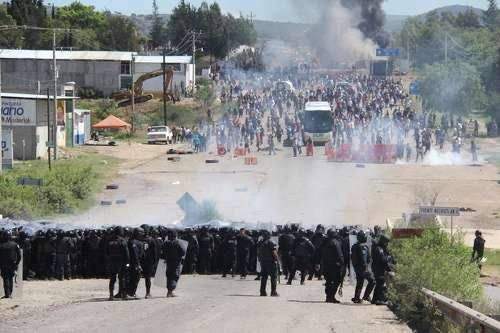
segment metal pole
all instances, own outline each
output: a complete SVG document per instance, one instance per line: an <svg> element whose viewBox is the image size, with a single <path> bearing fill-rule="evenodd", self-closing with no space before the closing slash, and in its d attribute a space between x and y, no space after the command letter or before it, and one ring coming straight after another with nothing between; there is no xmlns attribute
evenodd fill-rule
<svg viewBox="0 0 500 333"><path fill-rule="evenodd" d="M131 119L132 127L132 132L136 131L135 130L135 83L134 79L135 67L135 55L132 54L131 71L132 78L131 93L131 105L132 111L131 109L132 115Z"/></svg>
<svg viewBox="0 0 500 333"><path fill-rule="evenodd" d="M449 34L445 33L445 62L447 65L448 61L448 35Z"/></svg>
<svg viewBox="0 0 500 333"><path fill-rule="evenodd" d="M193 56L192 54L193 60L192 58L193 66L193 78L192 82L193 86L192 87L193 93L194 95L196 84L196 64L195 60L196 50L196 34L193 30L192 35L192 48Z"/></svg>
<svg viewBox="0 0 500 333"><path fill-rule="evenodd" d="M2 63L0 58L0 173L2 173L3 161L3 150L2 143L3 139L2 132L2 119L3 115L2 106L2 96L1 98L2 90Z"/></svg>
<svg viewBox="0 0 500 333"><path fill-rule="evenodd" d="M53 99L54 109L54 116L53 123L54 121L53 130L53 140L54 148L53 146L54 160L58 159L57 158L57 131L58 133L57 126L57 72L56 49L56 31L54 28L53 33L53 69L54 91L54 95Z"/></svg>
<svg viewBox="0 0 500 333"><path fill-rule="evenodd" d="M49 170L51 170L51 132L50 127L51 129L50 120L50 90L51 89L47 88L47 144L48 160Z"/></svg>
<svg viewBox="0 0 500 333"><path fill-rule="evenodd" d="M451 216L451 220L450 229L451 235L453 238L453 216Z"/></svg>
<svg viewBox="0 0 500 333"><path fill-rule="evenodd" d="M166 96L167 92L166 81L166 50L164 45L163 47L163 52L162 50L163 60L162 64L163 76L163 111L164 121L164 125L167 126L167 109Z"/></svg>

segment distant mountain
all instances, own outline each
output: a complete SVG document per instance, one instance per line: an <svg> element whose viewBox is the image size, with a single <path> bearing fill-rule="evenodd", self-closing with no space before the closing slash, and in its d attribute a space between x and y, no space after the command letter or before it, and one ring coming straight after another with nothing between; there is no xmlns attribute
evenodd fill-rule
<svg viewBox="0 0 500 333"><path fill-rule="evenodd" d="M293 40L304 36L311 26L311 24L287 22L279 22L259 20L254 20L254 26L259 37L263 39L270 39ZM447 12L456 15L472 9L477 15L481 16L483 11L475 7L459 5L453 5L438 8L417 16L424 18L428 14L435 11L439 14ZM152 15L138 15L132 14L129 18L133 21L142 35L148 36L152 25ZM396 33L401 30L405 22L410 16L399 15L386 15L385 29L391 33ZM160 15L164 22L168 21L170 15L165 14Z"/></svg>
<svg viewBox="0 0 500 333"><path fill-rule="evenodd" d="M471 6L457 5L450 5L452 6L447 6L438 8L430 11L426 13L419 16L424 16L430 13L435 12L439 14L445 13L450 13L454 15L459 15L457 14L463 13L469 10L471 10L476 14L480 16L482 15L483 11L483 10Z"/></svg>

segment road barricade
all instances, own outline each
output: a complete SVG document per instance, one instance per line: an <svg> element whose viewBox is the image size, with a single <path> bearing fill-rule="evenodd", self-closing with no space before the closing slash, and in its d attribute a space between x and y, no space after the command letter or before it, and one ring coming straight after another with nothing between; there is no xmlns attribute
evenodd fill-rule
<svg viewBox="0 0 500 333"><path fill-rule="evenodd" d="M225 145L217 145L217 154L220 156L224 156L226 154L226 150L224 146Z"/></svg>
<svg viewBox="0 0 500 333"><path fill-rule="evenodd" d="M236 148L234 151L234 155L235 157L239 157L246 156L246 149L244 148Z"/></svg>
<svg viewBox="0 0 500 333"><path fill-rule="evenodd" d="M395 163L396 159L396 146L391 144L389 145L382 144L370 145L360 145L357 149L353 149L352 144L342 144L336 149L329 147L325 147L325 153L329 162L344 162L367 163L387 163L385 164Z"/></svg>
<svg viewBox="0 0 500 333"><path fill-rule="evenodd" d="M256 157L245 157L245 165L257 165L258 163L258 162Z"/></svg>

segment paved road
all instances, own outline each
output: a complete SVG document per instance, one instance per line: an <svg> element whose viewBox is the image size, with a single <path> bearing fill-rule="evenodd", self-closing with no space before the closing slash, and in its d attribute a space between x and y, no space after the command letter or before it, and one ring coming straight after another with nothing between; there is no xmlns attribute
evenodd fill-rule
<svg viewBox="0 0 500 333"><path fill-rule="evenodd" d="M346 301L352 297L353 288L349 285L345 287L344 305L325 304L322 282L312 281L303 286L296 284L292 286L279 285L280 298L262 297L257 296L258 283L251 278L246 280L234 279L224 279L214 276L182 276L178 291L179 297L172 299L163 298L165 291L155 287L152 292L156 297L150 300L116 301L112 302L106 301L106 281L79 281L51 282L53 287L66 284L73 284L72 290L82 292L82 284L78 288L77 283L89 284L89 288L100 286L100 290L89 291L78 303L46 307L44 311L33 313L17 319L0 319L0 332L122 332L174 332L270 332L274 333L283 332L378 332L411 332L406 326L398 322L386 306L356 305ZM50 288L43 284L43 289L50 293ZM143 295L144 291L140 289L137 295Z"/></svg>

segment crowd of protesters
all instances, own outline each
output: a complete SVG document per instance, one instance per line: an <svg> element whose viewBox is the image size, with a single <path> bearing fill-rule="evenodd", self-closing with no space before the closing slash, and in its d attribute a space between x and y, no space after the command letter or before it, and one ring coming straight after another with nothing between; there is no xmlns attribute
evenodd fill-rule
<svg viewBox="0 0 500 333"><path fill-rule="evenodd" d="M479 124L477 120L467 120L447 114L439 115L432 112L416 112L411 97L401 81L371 77L354 73L339 73L333 77L308 75L307 79L299 79L285 74L278 76L263 76L253 75L237 80L224 77L218 84L221 102L230 108L216 125L217 129L213 132L217 137L217 144L224 147L225 152L237 148L243 148L248 152L266 150L270 155L275 153L278 143L293 148L294 156L303 153L304 146L308 155L312 154L313 139L304 133L302 114L306 103L312 101L328 101L332 109L331 142L332 147L348 144L356 146L367 144L396 144L396 156L399 160L420 161L431 150L433 143L441 150L447 149L445 143L451 143L450 147L452 152L459 154L466 140L470 139L472 158L477 159L477 148L474 138L479 136Z"/></svg>

